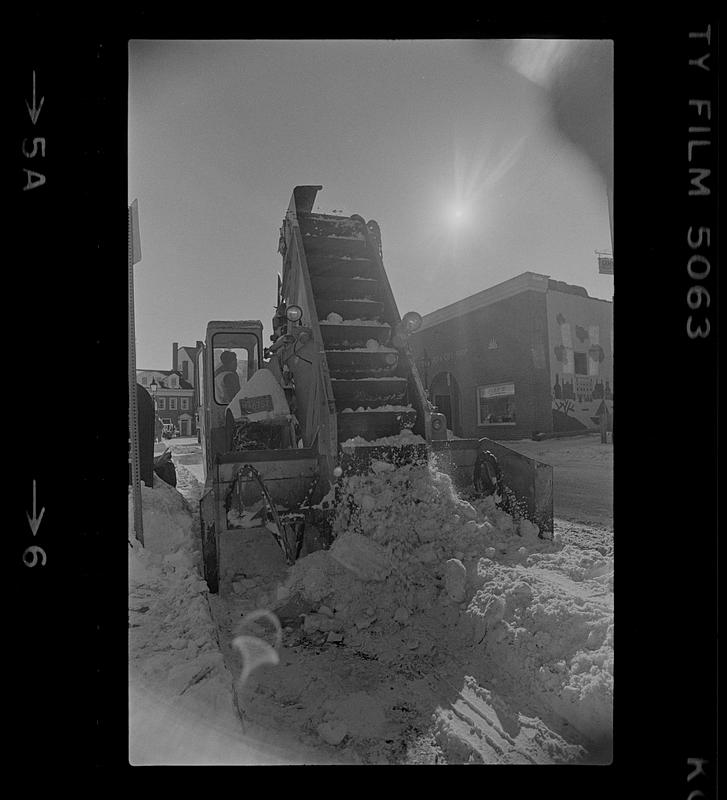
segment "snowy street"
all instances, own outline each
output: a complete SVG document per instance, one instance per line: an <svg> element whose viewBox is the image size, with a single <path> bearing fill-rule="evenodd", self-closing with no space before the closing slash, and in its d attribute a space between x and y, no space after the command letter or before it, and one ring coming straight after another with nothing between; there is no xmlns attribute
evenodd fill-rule
<svg viewBox="0 0 727 800"><path fill-rule="evenodd" d="M201 494L201 451L194 439L176 439L157 447L157 454L170 445L177 470L177 491L161 483L143 493L146 548L130 548L130 641L131 763L569 763L610 761L613 690L613 536L604 516L598 528L573 520L556 519L554 542L538 539L530 528L485 505L474 507L452 495L446 476L418 469L380 467L372 476L353 479L347 488L369 512L342 528L333 549L311 553L283 575L241 575L229 595L210 595L200 575L196 502ZM264 620L244 625L244 617L259 608L273 608L284 628L277 662L262 663L239 685L243 658L232 642L241 633L250 637L249 659L271 638ZM387 578L356 573L356 557L363 542L399 554ZM543 459L564 457L562 439L533 444Z"/></svg>
<svg viewBox="0 0 727 800"><path fill-rule="evenodd" d="M132 40L129 44L129 328L129 621L130 751L132 764L609 764L613 757L613 447L584 432L613 422L613 41L537 39L279 41Z"/></svg>

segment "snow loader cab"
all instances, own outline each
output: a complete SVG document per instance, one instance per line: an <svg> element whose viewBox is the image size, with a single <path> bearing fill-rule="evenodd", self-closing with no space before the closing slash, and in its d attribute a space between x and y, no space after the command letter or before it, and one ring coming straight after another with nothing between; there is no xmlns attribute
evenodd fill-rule
<svg viewBox="0 0 727 800"><path fill-rule="evenodd" d="M205 342L198 342L195 385L206 479L200 510L205 575L211 592L225 591L235 578L286 569L303 552L330 545L321 511L314 509L342 474L367 472L373 461L384 460L397 464L436 459L440 467L451 474L456 485L472 490L474 467L483 444L477 440L448 440L445 416L433 411L416 368L408 339L423 321L415 311L400 315L383 264L381 232L375 220L312 211L320 186L299 186L294 189L279 235L278 248L282 261L269 346L264 348L261 321L209 322ZM489 440L483 440L501 465L503 484L511 486L541 530L552 530L552 469Z"/></svg>
<svg viewBox="0 0 727 800"><path fill-rule="evenodd" d="M198 342L195 364L196 402L205 473L205 489L200 504L204 572L211 591L216 592L242 570L252 574L278 568L291 563L301 548L302 514L299 510L305 499L313 497L320 475L318 452L303 445L289 399L292 395L276 352L291 347L304 359L306 350L305 336L283 333L269 350L262 347L262 322L255 320L209 322L204 342ZM266 364L263 360L263 354L271 358Z"/></svg>
<svg viewBox="0 0 727 800"><path fill-rule="evenodd" d="M210 473L217 456L231 451L226 415L227 408L244 386L262 366L262 322L255 320L237 321L213 321L208 324L205 341L199 342L195 370L196 403L205 460L206 476Z"/></svg>

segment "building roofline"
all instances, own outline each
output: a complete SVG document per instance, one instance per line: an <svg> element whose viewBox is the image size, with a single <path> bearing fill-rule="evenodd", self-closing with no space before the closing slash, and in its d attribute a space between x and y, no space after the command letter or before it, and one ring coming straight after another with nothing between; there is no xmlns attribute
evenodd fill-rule
<svg viewBox="0 0 727 800"><path fill-rule="evenodd" d="M548 288L549 276L531 272L525 272L514 277L482 291L429 313L423 316L423 322L420 330L426 329L487 306L528 290L545 293Z"/></svg>
<svg viewBox="0 0 727 800"><path fill-rule="evenodd" d="M526 291L534 291L543 293L552 292L564 293L602 302L610 303L612 301L590 296L584 288L561 281L554 280L548 275L527 271L475 294L424 315L420 331L430 328L501 301Z"/></svg>

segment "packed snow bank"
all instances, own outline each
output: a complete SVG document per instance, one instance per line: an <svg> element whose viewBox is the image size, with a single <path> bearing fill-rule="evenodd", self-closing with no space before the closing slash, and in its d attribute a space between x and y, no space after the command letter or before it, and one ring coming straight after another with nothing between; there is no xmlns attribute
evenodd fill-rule
<svg viewBox="0 0 727 800"><path fill-rule="evenodd" d="M183 547L193 547L193 518L189 505L181 493L155 475L152 489L141 483L142 498L144 541L145 549L150 552L164 554L172 553ZM133 494L129 493L129 519L133 521ZM129 538L135 538L132 526Z"/></svg>
<svg viewBox="0 0 727 800"><path fill-rule="evenodd" d="M194 546L192 513L183 497L174 489L156 478L153 489L142 487L144 547L134 538L133 509L130 503L129 526L129 648L130 690L130 759L133 764L188 762L190 741L187 730L175 751L168 740L162 750L150 729L163 736L157 725L150 728L147 709L151 701L164 711L165 718L196 722L198 734L208 738L240 741L241 728L233 706L232 677L224 664L207 598L208 588L199 571L199 555ZM219 763L210 752L198 752L192 763Z"/></svg>
<svg viewBox="0 0 727 800"><path fill-rule="evenodd" d="M369 441L360 436L351 437L340 444L340 446L344 451L348 450L352 450L359 446L374 446L397 447L404 447L417 444L426 444L426 440L419 435L414 433L409 429L403 429L400 434L378 438L378 439Z"/></svg>
<svg viewBox="0 0 727 800"><path fill-rule="evenodd" d="M485 645L484 654L494 670L508 682L510 691L521 698L537 697L553 711L565 719L592 742L601 742L611 738L613 698L613 614L611 609L594 595L576 594L567 582L532 572L525 566L504 566L484 557L476 564L480 586L470 600L466 612L471 625L472 641L474 645Z"/></svg>
<svg viewBox="0 0 727 800"><path fill-rule="evenodd" d="M471 504L458 495L450 478L431 465L411 464L398 467L381 461L372 463L372 473L342 478L333 528L336 538L330 551L319 551L296 562L278 593L276 612L293 636L317 646L341 645L415 676L429 674L452 663L474 659L483 673L499 677L501 686L520 708L548 716L548 725L570 724L583 745L611 740L613 692L613 607L599 596L609 591L593 570L598 551L587 553L557 541L540 540L537 527L526 520L516 520L497 507L491 497ZM556 760L569 761L584 754L580 744L568 745L550 732ZM342 740L344 727L339 719L318 731L324 741ZM450 729L439 719L439 733ZM596 571L609 565L606 558Z"/></svg>
<svg viewBox="0 0 727 800"><path fill-rule="evenodd" d="M390 404L377 407L366 407L360 406L355 409L351 408L344 408L341 413L351 413L390 412L411 412L416 410L410 405L392 405Z"/></svg>

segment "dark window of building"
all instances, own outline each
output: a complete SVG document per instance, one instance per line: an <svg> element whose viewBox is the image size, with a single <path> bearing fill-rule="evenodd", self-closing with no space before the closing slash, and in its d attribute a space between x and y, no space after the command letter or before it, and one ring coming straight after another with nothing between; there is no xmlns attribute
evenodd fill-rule
<svg viewBox="0 0 727 800"><path fill-rule="evenodd" d="M157 400L157 409L161 411L166 409L166 398L162 397L158 397Z"/></svg>
<svg viewBox="0 0 727 800"><path fill-rule="evenodd" d="M170 397L169 400L169 410L177 410L177 398L175 397Z"/></svg>
<svg viewBox="0 0 727 800"><path fill-rule="evenodd" d="M180 406L181 410L188 410L189 408L189 400L187 397L184 397L180 398Z"/></svg>
<svg viewBox="0 0 727 800"><path fill-rule="evenodd" d="M574 371L576 375L588 375L587 353L574 352Z"/></svg>
<svg viewBox="0 0 727 800"><path fill-rule="evenodd" d="M515 396L515 388L513 383L484 386L477 387L478 415L478 425L516 425Z"/></svg>

